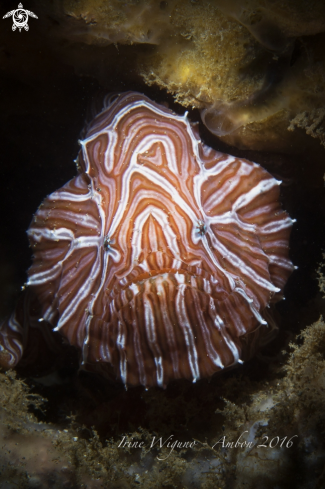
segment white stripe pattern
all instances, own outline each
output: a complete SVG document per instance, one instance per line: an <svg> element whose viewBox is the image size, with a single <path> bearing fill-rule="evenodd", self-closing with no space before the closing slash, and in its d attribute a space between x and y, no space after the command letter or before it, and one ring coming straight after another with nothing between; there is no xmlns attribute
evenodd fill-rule
<svg viewBox="0 0 325 489"><path fill-rule="evenodd" d="M173 379L188 378L194 382L219 370L242 361L242 357L251 355L267 325L262 313L271 301L276 301L293 267L288 255L288 242L292 221L279 205L279 182L257 164L217 152L202 144L187 117L177 115L140 94L129 92L109 99L106 106L90 125L78 158L79 175L48 197L39 208L27 233L34 251L34 262L29 272L28 287L37 297L41 305L40 315L82 352L82 363L111 363L118 378L126 385L165 386ZM1 331L14 331L16 343L23 325L12 320L0 330L0 347L9 352L8 339ZM247 345L246 337L249 332L254 346Z"/></svg>

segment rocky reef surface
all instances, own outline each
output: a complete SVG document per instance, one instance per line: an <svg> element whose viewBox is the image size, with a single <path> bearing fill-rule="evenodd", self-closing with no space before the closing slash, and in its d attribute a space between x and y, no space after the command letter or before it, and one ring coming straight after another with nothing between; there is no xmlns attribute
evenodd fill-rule
<svg viewBox="0 0 325 489"><path fill-rule="evenodd" d="M138 90L181 114L187 107L190 119L198 122L202 139L213 148L256 161L282 181L282 205L297 222L292 232L291 257L297 267L285 290L286 300L278 305L276 313L280 331L278 338L246 365L194 385L182 381L171 384L166 390L137 388L126 391L122 386L110 383L99 376L79 370L76 353L52 367L21 365L16 372L0 373L0 488L139 488L286 488L311 489L325 487L324 421L325 353L324 297L323 262L325 205L324 192L324 90L325 72L323 43L325 27L324 1L214 1L109 1L97 0L40 2L35 0L23 5L36 13L39 19L29 19L30 31L12 32L10 19L2 20L0 59L2 177L1 196L2 221L0 249L0 318L11 312L25 278L31 255L25 233L36 209L44 197L74 176L79 135L90 116L99 109L106 91ZM3 15L13 7L11 2L3 1Z"/></svg>
<svg viewBox="0 0 325 489"><path fill-rule="evenodd" d="M209 2L184 0L154 1L80 0L76 2L56 0L46 7L35 1L35 8L47 15L47 26L61 56L81 74L95 75L103 86L109 87L113 69L134 80L141 79L148 85L154 85L167 89L182 106L200 109L203 120L208 129L227 143L245 149L270 150L275 144L279 150L288 151L293 144L301 148L301 137L295 133L290 135L287 131L299 126L324 143L324 128L325 80L324 76L325 62L323 49L325 26L325 7L322 1L308 1L278 0L274 2L264 2L260 0L216 0Z"/></svg>
<svg viewBox="0 0 325 489"><path fill-rule="evenodd" d="M254 370L262 368L258 361L239 372L215 377L209 382L201 381L195 386L185 383L174 383L164 391L154 388L149 390L133 389L127 392L115 386L104 384L102 379L76 375L65 378L53 374L37 380L29 387L10 372L0 374L1 390L1 435L0 454L1 464L0 487L18 487L113 488L157 487L202 488L253 488L294 487L299 489L324 487L325 457L323 430L325 426L324 401L325 369L325 323L320 320L304 330L297 341L291 342L281 362L265 357L259 360L270 363L263 375L254 375ZM55 422L41 422L42 417L57 418ZM47 393L48 400L30 392Z"/></svg>

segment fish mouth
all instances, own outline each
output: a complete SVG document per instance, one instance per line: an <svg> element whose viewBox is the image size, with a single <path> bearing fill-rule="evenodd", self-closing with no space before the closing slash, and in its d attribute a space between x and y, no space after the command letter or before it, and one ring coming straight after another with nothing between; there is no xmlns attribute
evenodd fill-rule
<svg viewBox="0 0 325 489"><path fill-rule="evenodd" d="M128 298L128 302L132 300L135 293L149 286L152 292L160 295L156 289L158 284L169 284L177 289L180 287L189 287L205 293L211 296L214 300L223 301L230 292L218 281L216 277L202 268L196 266L192 266L182 263L182 268L173 268L153 269L145 271L143 269L137 270L133 269L131 273L115 284L109 295L112 299L116 299L120 294L124 294Z"/></svg>
<svg viewBox="0 0 325 489"><path fill-rule="evenodd" d="M165 387L169 381L179 378L186 378L194 382L202 377L208 377L227 366L237 363L241 356L240 342L234 331L234 327L223 320L232 305L229 301L229 294L223 289L217 290L220 285L217 279L203 269L184 265L184 268L173 268L146 270L138 270L139 274L131 273L117 283L110 294L110 319L106 326L98 327L98 336L103 335L106 327L111 346L110 354L111 362L115 367L123 382L133 385L141 384L148 387L155 385Z"/></svg>

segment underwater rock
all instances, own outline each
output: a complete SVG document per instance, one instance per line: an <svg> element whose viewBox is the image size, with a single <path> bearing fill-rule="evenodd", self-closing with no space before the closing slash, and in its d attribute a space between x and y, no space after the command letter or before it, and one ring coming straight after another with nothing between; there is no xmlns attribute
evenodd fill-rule
<svg viewBox="0 0 325 489"><path fill-rule="evenodd" d="M252 396L249 405L241 404L239 400L226 404L224 411L226 418L226 426L229 433L233 430L235 437L234 416L238 419L237 431L247 430L245 438L253 442L253 447L245 447L244 451L238 452L236 461L232 459L236 466L238 478L233 487L253 487L254 483L263 482L263 487L274 487L275 478L271 471L277 473L276 480L278 484L291 478L296 488L321 488L324 484L325 450L323 434L325 424L324 405L325 361L325 325L322 318L302 332L299 338L304 340L302 345L291 342L291 352L283 369L284 375L280 379L265 386L263 391ZM295 464L295 458L300 458L300 469Z"/></svg>
<svg viewBox="0 0 325 489"><path fill-rule="evenodd" d="M62 444L66 446L73 445L76 438L75 433L50 424L39 422L34 414L29 411L30 407L42 411L46 402L41 396L30 393L27 385L16 377L15 373L11 372L4 374L0 372L0 488L7 488L16 487L28 489L68 489L76 487L86 487L90 489L94 489L102 487L97 481L91 479L90 474L86 474L84 470L78 471L73 462L73 456L64 452L61 448Z"/></svg>
<svg viewBox="0 0 325 489"><path fill-rule="evenodd" d="M147 85L156 85L172 93L176 101L187 107L199 108L207 128L227 143L243 149L270 150L277 144L279 151L292 152L304 144L301 137L286 131L291 121L301 112L314 110L325 105L324 82L324 53L321 49L325 26L325 9L322 0L314 2L312 7L304 1L278 1L267 4L258 0L251 0L246 2L217 0L208 3L182 0L125 2L96 0L75 1L61 0L43 8L47 18L53 18L53 24L47 24L49 35L55 39L55 50L81 74L93 75L102 85L112 89L112 69L127 83L139 83L141 76Z"/></svg>
<svg viewBox="0 0 325 489"><path fill-rule="evenodd" d="M10 372L0 376L2 409L1 433L6 437L1 447L3 474L7 482L41 481L40 487L47 488L47 480L56 481L58 487L64 481L79 489L87 482L87 487L111 487L115 489L135 488L140 484L149 489L157 487L173 487L191 489L239 488L244 485L249 489L257 488L294 487L298 489L323 488L324 478L325 451L323 433L325 423L324 406L325 364L325 323L320 320L302 332L303 344L292 343L287 359L262 381L255 381L245 375L238 377L230 376L209 384L183 385L175 389L142 391L141 397L133 390L113 396L111 391L102 407L97 400L94 414L85 425L90 398L78 398L73 409L74 414L64 421L64 429L57 424L38 423L36 417L26 411L29 403L39 407L44 400L37 396L32 397L27 387ZM44 457L43 471L33 456L32 449ZM103 410L107 428L98 425L99 408ZM65 401L56 394L51 400L57 399L59 411ZM146 416L138 407L141 402L146 404ZM29 445L31 451L27 454L21 450ZM94 424L98 426L100 435L91 428ZM198 401L193 394L193 389L197 390ZM139 428L131 427L134 421ZM126 424L121 420L126 414ZM203 420L208 416L206 427ZM88 394L93 397L96 390ZM184 448L186 441L191 445ZM127 423L131 416L132 424Z"/></svg>
<svg viewBox="0 0 325 489"><path fill-rule="evenodd" d="M171 380L185 378L194 382L224 368L241 363L272 337L272 321L267 322L267 307L282 298L282 290L293 268L287 252L292 220L279 204L279 182L257 164L215 151L203 144L186 114L182 117L134 92L107 97L103 111L88 125L77 162L79 175L46 199L36 213L28 231L34 257L25 292L15 312L0 328L0 359L3 366L17 366L25 348L29 330L39 330L55 350L55 339L48 339L50 326L82 351L82 364L113 365L115 376L126 385L166 386Z"/></svg>

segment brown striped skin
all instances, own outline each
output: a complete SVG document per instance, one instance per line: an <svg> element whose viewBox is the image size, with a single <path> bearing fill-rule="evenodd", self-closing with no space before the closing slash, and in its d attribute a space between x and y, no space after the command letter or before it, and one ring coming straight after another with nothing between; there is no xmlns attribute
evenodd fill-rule
<svg viewBox="0 0 325 489"><path fill-rule="evenodd" d="M29 295L40 303L37 319L31 314L26 299L0 330L0 342L3 364L12 366L18 362L24 348L23 333L30 322L41 329L45 321L58 331L73 345L80 348L83 365L113 366L116 376L126 385L165 386L173 379L184 378L194 381L242 361L253 354L260 343L268 339L271 329L263 318L265 309L281 297L281 292L293 268L288 256L288 243L292 222L279 204L279 183L259 165L214 151L201 143L196 130L188 120L136 93L129 92L109 99L106 107L90 124L78 158L79 175L45 199L36 214L28 232L35 255L28 282Z"/></svg>

